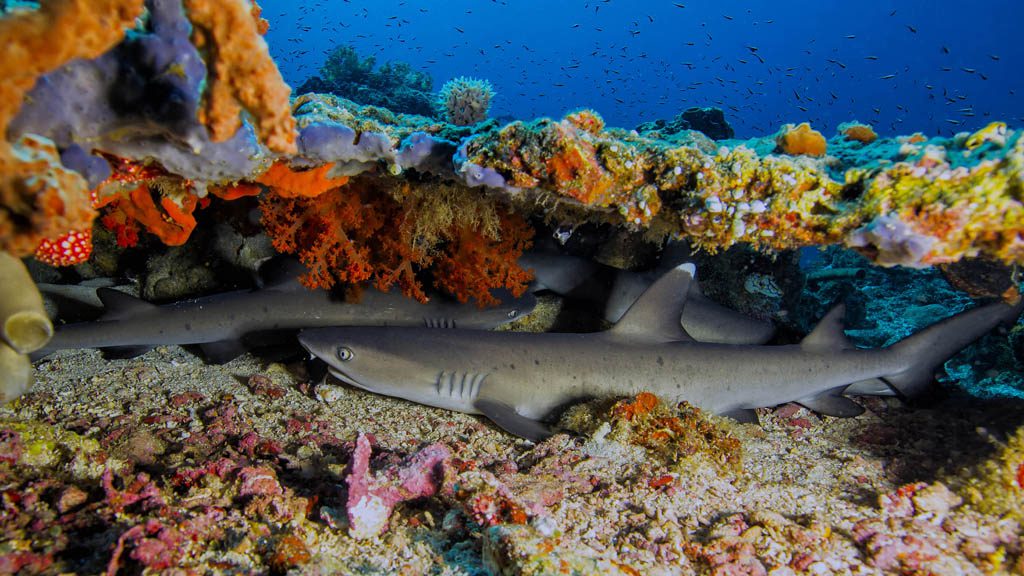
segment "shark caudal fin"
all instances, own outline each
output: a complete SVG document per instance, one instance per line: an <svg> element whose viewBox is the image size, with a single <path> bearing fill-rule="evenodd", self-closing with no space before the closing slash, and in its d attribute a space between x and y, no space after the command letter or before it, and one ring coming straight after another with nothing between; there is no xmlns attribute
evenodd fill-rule
<svg viewBox="0 0 1024 576"><path fill-rule="evenodd" d="M889 347L890 352L898 356L908 368L904 371L878 378L904 398L911 398L924 392L932 381L935 373L946 360L1000 324L1015 322L1024 308L1024 299L1013 305L1000 302L976 307L940 321ZM847 388L846 393L862 393L871 386L859 383Z"/></svg>

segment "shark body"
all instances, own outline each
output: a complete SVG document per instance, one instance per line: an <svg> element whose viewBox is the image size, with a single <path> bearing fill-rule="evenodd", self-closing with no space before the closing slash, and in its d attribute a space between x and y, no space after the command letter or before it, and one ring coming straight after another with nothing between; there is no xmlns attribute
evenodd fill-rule
<svg viewBox="0 0 1024 576"><path fill-rule="evenodd" d="M568 404L589 398L652 391L668 401L687 401L709 411L749 420L754 408L796 401L824 414L853 417L863 408L841 394L851 384L859 390L893 389L910 397L930 383L935 369L947 358L1000 323L1015 319L1022 309L1001 303L978 307L938 323L890 347L876 350L855 349L844 337L841 324L842 306L834 308L801 344L780 346L730 345L695 341L679 326L679 309L684 305L693 276L693 265L680 265L651 286L611 331L588 334L445 331L441 333L411 328L327 328L301 331L299 341L314 355L326 361L332 374L342 381L367 390L441 408L485 415L508 432L536 441L553 433L544 421Z"/></svg>
<svg viewBox="0 0 1024 576"><path fill-rule="evenodd" d="M244 352L243 338L256 333L282 331L321 326L417 326L428 328L490 329L516 319L532 310L536 301L530 293L516 299L505 293L499 306L483 310L438 296L423 304L403 296L400 292L382 292L367 288L358 302L346 302L328 291L306 289L293 279L267 288L226 293L161 305L155 305L113 289L101 288L96 292L108 312L99 320L66 325L59 328L47 346L35 354L33 358L40 358L57 350L72 348L102 348L121 356L138 355L157 345L199 344L209 359L216 362L225 362Z"/></svg>
<svg viewBox="0 0 1024 576"><path fill-rule="evenodd" d="M550 252L536 251L524 255L519 261L523 266L531 269L535 274L534 290L547 289L560 295L603 304L605 320L613 324L618 322L629 308L651 284L671 268L661 268L648 272L636 272L615 269L583 258ZM703 294L697 281L690 282L686 304L679 319L683 328L690 336L699 341L726 344L764 344L775 335L775 327L771 322L752 318L714 302ZM662 262L672 262L672 266L685 263L687 255L683 247L670 243Z"/></svg>

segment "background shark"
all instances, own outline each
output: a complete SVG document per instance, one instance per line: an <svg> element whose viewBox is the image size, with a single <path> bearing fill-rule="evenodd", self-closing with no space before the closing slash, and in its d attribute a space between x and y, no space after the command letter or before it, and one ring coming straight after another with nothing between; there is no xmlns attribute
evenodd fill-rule
<svg viewBox="0 0 1024 576"><path fill-rule="evenodd" d="M542 249L524 254L520 259L520 264L534 272L535 280L531 287L535 291L546 289L563 296L598 303L604 307L604 320L616 324L642 293L662 275L674 267L687 261L690 255L689 248L681 243L669 242L664 249L659 267L646 273L612 268L587 259ZM690 282L687 302L679 319L683 329L695 339L705 342L729 344L765 344L775 335L775 326L769 321L755 319L721 305L704 296L698 282Z"/></svg>
<svg viewBox="0 0 1024 576"><path fill-rule="evenodd" d="M292 330L323 326L419 326L427 328L458 328L487 330L512 321L532 311L537 301L529 292L518 299L503 291L495 291L502 302L496 307L484 309L436 295L425 305L404 296L398 290L386 293L371 289L364 290L358 302L348 302L326 290L308 290L291 277L278 284L259 289L214 295L158 306L113 289L101 288L96 292L108 311L97 321L60 326L47 346L33 355L36 360L57 350L71 348L102 348L119 357L138 355L157 345L199 344L207 358L214 362L227 362L245 351L244 336L260 332Z"/></svg>
<svg viewBox="0 0 1024 576"><path fill-rule="evenodd" d="M840 394L851 384L863 391L885 387L911 397L926 387L943 361L1002 322L1016 320L1024 304L998 303L977 307L940 322L886 349L856 350L844 336L841 324L843 306L835 307L800 344L779 346L732 345L696 342L680 327L679 316L686 302L694 270L691 264L682 264L654 283L611 331L590 334L438 331L409 328L326 328L301 331L298 339L307 350L327 363L332 374L343 382L372 391L446 409L483 414L512 434L537 441L553 433L543 422L567 404L592 397L628 395L647 390L673 402L687 401L709 411L749 420L753 409L795 401L826 415L857 416L863 408Z"/></svg>

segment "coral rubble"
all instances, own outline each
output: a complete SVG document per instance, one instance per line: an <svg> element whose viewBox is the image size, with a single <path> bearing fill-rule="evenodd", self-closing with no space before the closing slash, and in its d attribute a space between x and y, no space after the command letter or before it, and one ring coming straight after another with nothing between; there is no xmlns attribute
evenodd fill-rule
<svg viewBox="0 0 1024 576"><path fill-rule="evenodd" d="M297 365L285 367L246 356L223 366L199 364L183 350L171 346L132 360L110 362L91 351L70 351L40 366L37 388L16 403L0 407L0 473L5 485L0 508L0 570L7 572L208 571L369 573L543 574L560 572L641 574L772 573L1020 573L1024 560L1019 519L1020 434L973 470L956 471L968 456L987 444L971 432L991 415L972 411L907 410L881 401L858 419L820 418L794 404L761 413L763 426L735 425L724 428L687 408L665 406L645 395L587 405L578 436L559 434L538 445L519 442L476 418L326 384L312 386ZM737 450L744 452L742 469L722 457ZM939 482L932 476L937 467L947 467Z"/></svg>

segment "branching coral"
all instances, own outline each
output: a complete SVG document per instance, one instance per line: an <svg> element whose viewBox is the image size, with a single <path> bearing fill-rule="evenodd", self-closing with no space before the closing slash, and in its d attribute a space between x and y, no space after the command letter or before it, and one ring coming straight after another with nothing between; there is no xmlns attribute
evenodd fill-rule
<svg viewBox="0 0 1024 576"><path fill-rule="evenodd" d="M208 126L216 141L222 141L232 137L241 126L240 114L243 108L252 115L260 138L273 151L293 154L297 151L295 121L289 106L290 89L284 82L261 35L266 28L264 23L246 0L185 0L184 4L194 27L194 44L207 52L209 75L205 105L202 112L202 120Z"/></svg>
<svg viewBox="0 0 1024 576"><path fill-rule="evenodd" d="M332 94L357 101L362 104L383 107L395 113L413 114L432 116L435 111L432 78L428 73L416 70L408 63L395 61L386 63L375 70L376 58L372 56L361 58L353 47L347 46L338 46L329 53L317 76L310 77L296 91L301 94L315 92Z"/></svg>

